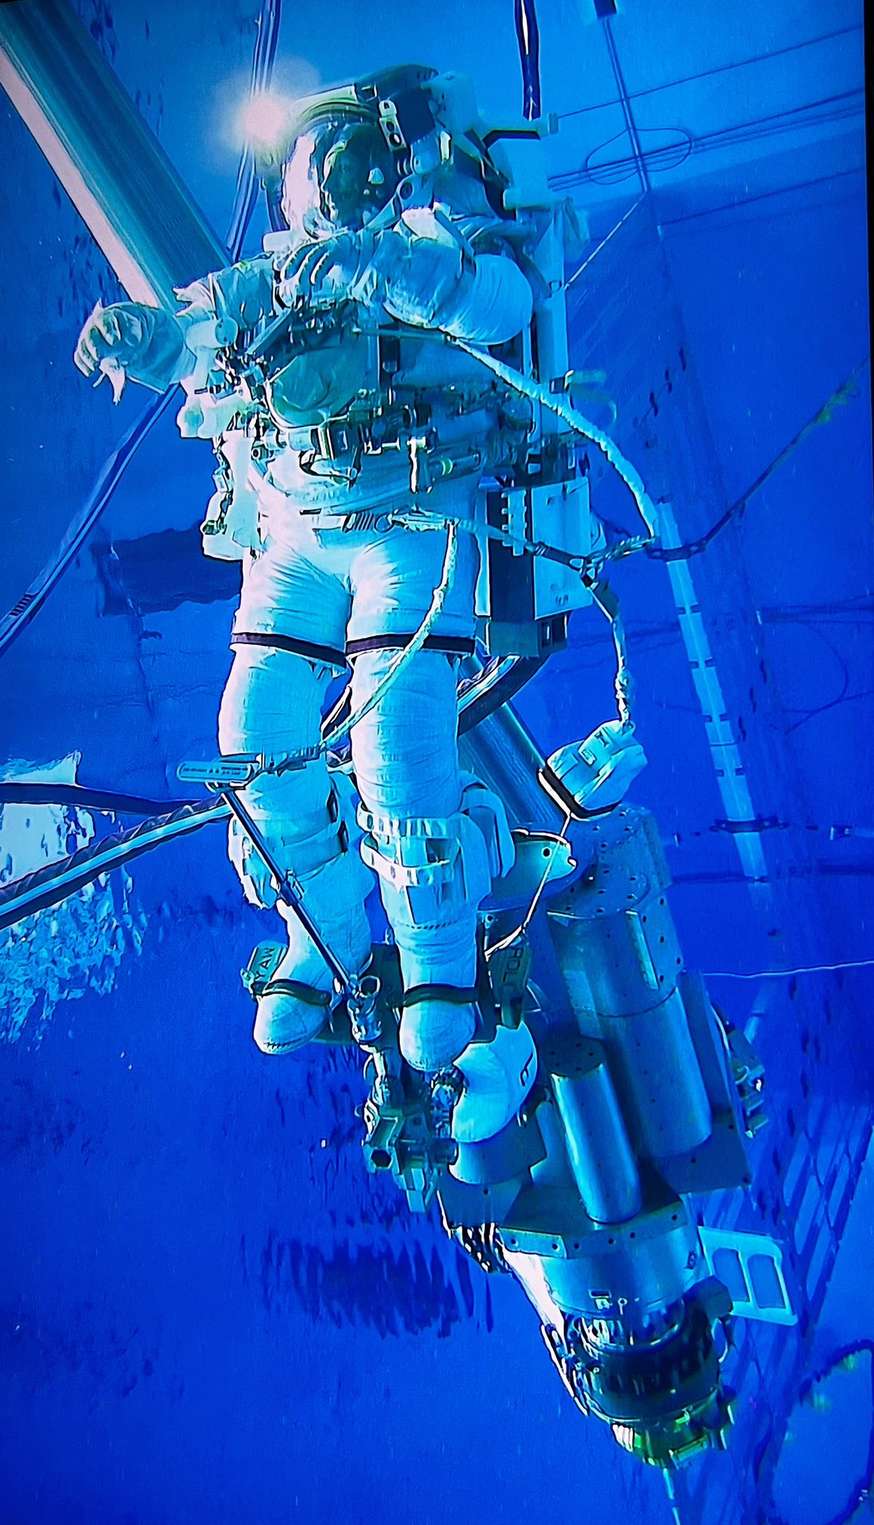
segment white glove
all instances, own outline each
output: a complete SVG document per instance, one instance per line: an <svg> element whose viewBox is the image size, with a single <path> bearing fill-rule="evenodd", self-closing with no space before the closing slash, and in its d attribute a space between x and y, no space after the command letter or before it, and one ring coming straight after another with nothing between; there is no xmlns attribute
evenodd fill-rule
<svg viewBox="0 0 874 1525"><path fill-rule="evenodd" d="M74 363L84 376L107 375L112 385L114 401L118 401L127 376L160 392L185 374L186 368L183 358L187 353L182 330L173 315L161 309L131 302L114 304L104 309L98 302L83 327L74 354Z"/></svg>
<svg viewBox="0 0 874 1525"><path fill-rule="evenodd" d="M376 293L377 277L371 266L375 245L374 237L365 230L342 232L329 238L308 242L295 249L280 268L278 276L278 297L283 306L329 307L345 299L367 303Z"/></svg>

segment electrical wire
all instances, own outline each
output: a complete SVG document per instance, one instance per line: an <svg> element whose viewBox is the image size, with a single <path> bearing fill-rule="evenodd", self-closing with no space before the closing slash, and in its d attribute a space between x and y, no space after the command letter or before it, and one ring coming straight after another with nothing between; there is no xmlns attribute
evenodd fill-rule
<svg viewBox="0 0 874 1525"><path fill-rule="evenodd" d="M713 152L725 147L767 139L792 130L828 125L856 115L864 108L864 89L860 86L777 112L736 123L696 136L690 134L690 156ZM550 187L563 192L590 181L598 184L594 174L584 165L548 176ZM629 178L639 171L639 159L636 153L598 165L597 173L603 175L612 170L616 172L616 178L610 183ZM676 155L678 145L671 144L645 152L641 150L640 157L647 168L657 170L671 168L670 158ZM589 159L602 148L625 134L618 134L589 152ZM661 131L686 131L678 128L665 128ZM805 113L811 114L807 120L798 120Z"/></svg>
<svg viewBox="0 0 874 1525"><path fill-rule="evenodd" d="M642 190L646 195L651 189L648 164L643 152L637 124L633 113L620 57L613 34L611 18L606 17L602 30L618 94L626 131L632 150L634 169L639 178Z"/></svg>
<svg viewBox="0 0 874 1525"><path fill-rule="evenodd" d="M591 588L592 598L599 610L609 621L617 663L614 684L614 690L618 717L624 729L633 730L632 708L633 683L627 657L627 640L618 597L608 585L600 581L594 583Z"/></svg>
<svg viewBox="0 0 874 1525"><path fill-rule="evenodd" d="M752 972L720 971L701 971L704 978L721 978L741 980L756 980L768 978L781 978L807 974L834 972L850 969L874 967L874 958L844 961L778 970L763 970Z"/></svg>
<svg viewBox="0 0 874 1525"><path fill-rule="evenodd" d="M642 193L633 203L569 277L564 281L560 290L567 291L601 253L606 246L628 221L636 210L642 205L646 198L646 193Z"/></svg>
<svg viewBox="0 0 874 1525"><path fill-rule="evenodd" d="M695 82L756 64L770 61L862 30L861 24L853 24L821 35L779 48L763 54L754 55L710 68L656 85L628 92L627 99L633 100L664 92L685 84ZM558 119L563 120L595 111L607 109L621 105L621 99L615 99L594 103L557 113Z"/></svg>
<svg viewBox="0 0 874 1525"><path fill-rule="evenodd" d="M790 734L796 731L811 720L841 705L861 699L869 698L874 693L874 689L867 689L852 693L847 692L848 684L843 687L841 693L833 699L824 703L805 713L802 717L785 728L785 734Z"/></svg>
<svg viewBox="0 0 874 1525"><path fill-rule="evenodd" d="M537 401L563 421L571 431L580 435L596 445L630 492L647 531L646 542L655 540L657 532L657 511L637 470L606 432L570 405L562 401L542 383L521 374L492 355L455 336L447 336L447 341L478 361L512 388L530 400ZM627 548L611 547L608 560L629 553L631 546ZM643 548L635 540L633 549Z"/></svg>
<svg viewBox="0 0 874 1525"><path fill-rule="evenodd" d="M442 610L453 581L457 559L457 544L458 526L455 521L446 519L436 524L421 524L422 529L446 528L446 548L439 581L433 590L430 605L417 630L393 661L372 692L359 708L337 722L335 726L323 734L315 746L291 753L272 763L265 771L281 774L323 755L364 719L383 698L415 655L422 649Z"/></svg>
<svg viewBox="0 0 874 1525"><path fill-rule="evenodd" d="M694 138L686 129L679 127L637 128L641 159L650 167L658 156L657 170L662 173L679 168L690 158L694 150ZM594 184L605 186L620 184L633 177L633 171L627 167L633 161L634 171L638 169L638 159L605 160L601 165L595 162L596 156L619 140L627 137L624 131L606 140L588 152L580 172L586 180ZM656 148L644 149L640 140L642 135L663 137L667 133L677 134L679 141L669 144L662 143Z"/></svg>
<svg viewBox="0 0 874 1525"><path fill-rule="evenodd" d="M723 529L734 519L743 513L752 497L760 491L794 451L816 428L830 421L836 409L848 403L856 395L855 380L868 364L870 357L866 356L815 413L769 463L751 485L700 537L676 547L650 545L645 548L647 555L656 560L667 562L688 559L703 552Z"/></svg>

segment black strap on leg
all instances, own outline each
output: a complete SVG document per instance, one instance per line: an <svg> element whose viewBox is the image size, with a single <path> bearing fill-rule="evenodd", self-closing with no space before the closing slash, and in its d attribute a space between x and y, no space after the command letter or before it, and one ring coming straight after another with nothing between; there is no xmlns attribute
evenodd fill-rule
<svg viewBox="0 0 874 1525"><path fill-rule="evenodd" d="M430 1000L438 1000L455 1005L475 1004L478 996L477 987L458 987L446 984L430 983L416 986L404 992L401 1005L404 1010Z"/></svg>
<svg viewBox="0 0 874 1525"><path fill-rule="evenodd" d="M346 654L349 659L370 652L382 650L401 649L407 647L413 639L414 631L407 634L383 634L347 641ZM426 637L422 650L437 651L449 656L462 656L474 654L475 646L475 638L436 634Z"/></svg>
<svg viewBox="0 0 874 1525"><path fill-rule="evenodd" d="M330 992L320 991L311 986L300 981L280 978L276 980L271 980L261 989L259 998L266 995L287 995L292 996L306 1004L317 1007L328 1007L331 1003L332 997Z"/></svg>
<svg viewBox="0 0 874 1525"><path fill-rule="evenodd" d="M344 653L338 649L277 633L235 631L232 635L230 642L231 647L252 645L272 648L301 656L309 660L327 664L342 670L349 666Z"/></svg>

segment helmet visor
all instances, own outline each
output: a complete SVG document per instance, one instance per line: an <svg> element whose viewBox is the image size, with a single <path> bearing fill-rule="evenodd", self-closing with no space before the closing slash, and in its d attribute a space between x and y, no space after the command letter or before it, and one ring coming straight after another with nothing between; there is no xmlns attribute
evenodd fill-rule
<svg viewBox="0 0 874 1525"><path fill-rule="evenodd" d="M327 120L314 125L298 136L283 171L282 186L282 211L290 229L297 235L310 238L328 236L341 230L362 228L389 202L398 184L398 171L379 128L375 123L346 120Z"/></svg>

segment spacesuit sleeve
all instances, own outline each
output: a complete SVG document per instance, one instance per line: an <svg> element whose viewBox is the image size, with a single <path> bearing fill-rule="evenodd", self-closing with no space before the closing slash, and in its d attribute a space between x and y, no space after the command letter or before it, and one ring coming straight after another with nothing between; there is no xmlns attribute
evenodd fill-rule
<svg viewBox="0 0 874 1525"><path fill-rule="evenodd" d="M175 317L189 350L195 351L199 346L220 347L234 342L240 331L250 328L272 312L273 304L274 265L270 256L259 256L210 274L176 291L176 295L185 304Z"/></svg>
<svg viewBox="0 0 874 1525"><path fill-rule="evenodd" d="M496 345L512 338L531 320L533 300L530 284L510 254L496 253L470 254L457 241L420 235L398 227L381 234L372 264L379 274L379 290L385 310L392 316L411 324L436 329L473 342Z"/></svg>

